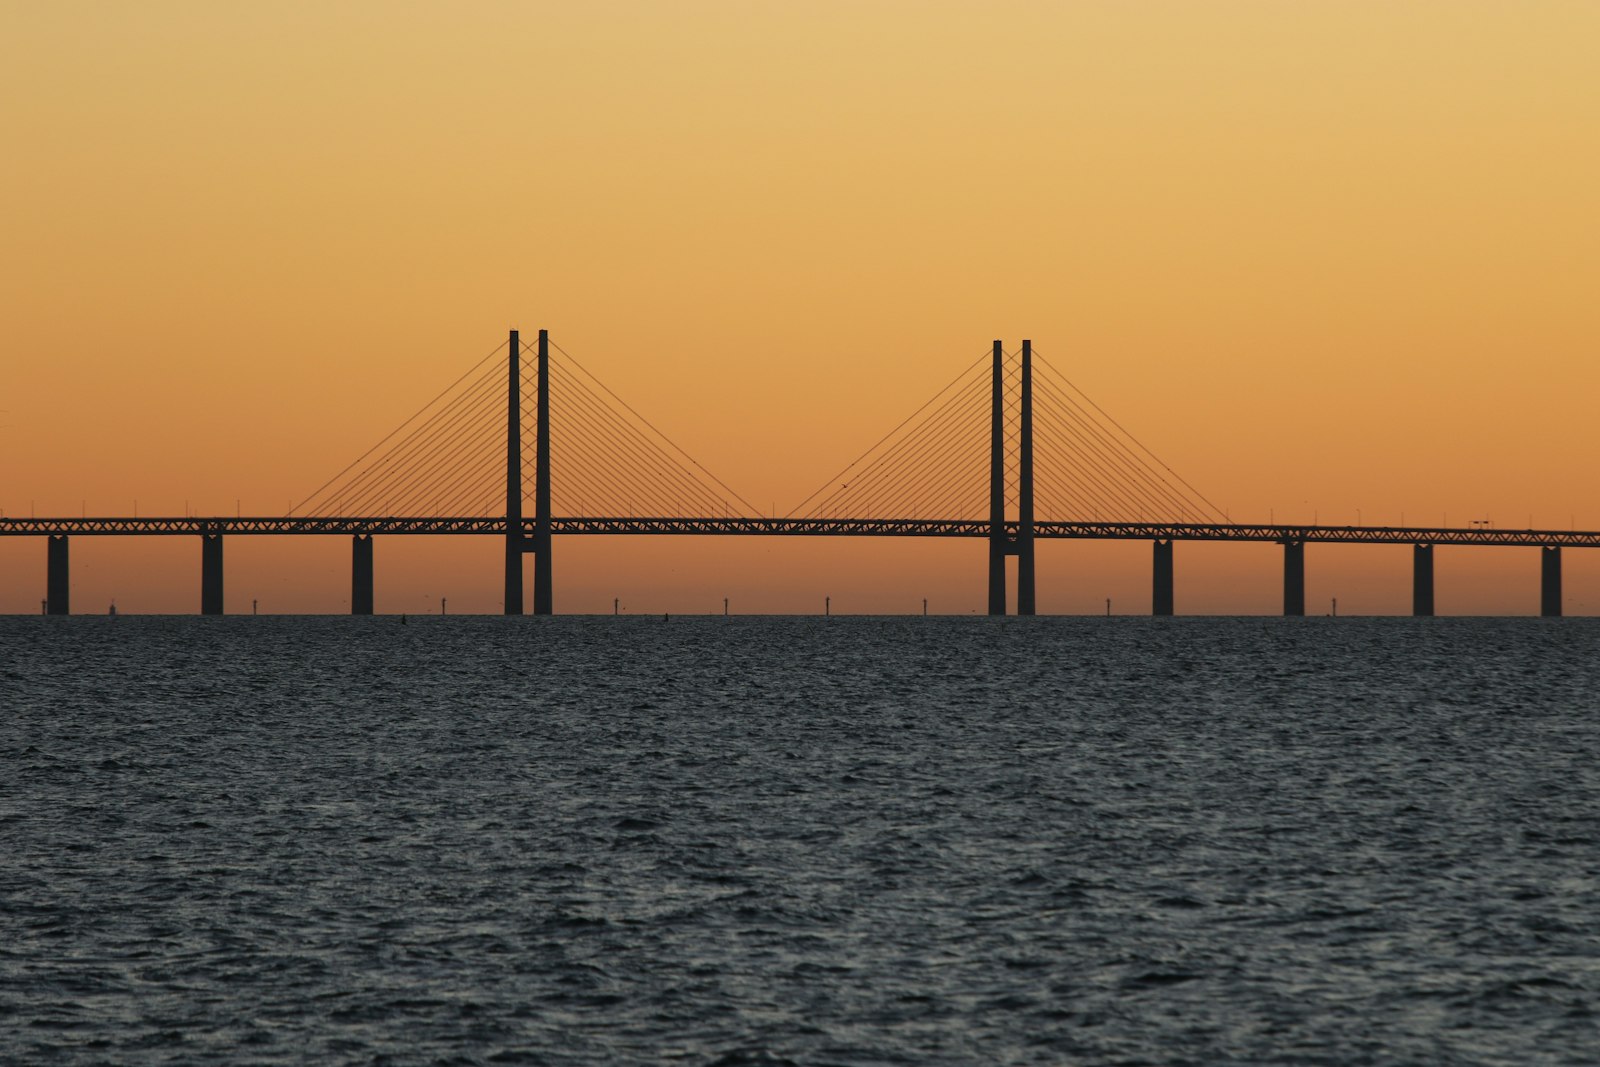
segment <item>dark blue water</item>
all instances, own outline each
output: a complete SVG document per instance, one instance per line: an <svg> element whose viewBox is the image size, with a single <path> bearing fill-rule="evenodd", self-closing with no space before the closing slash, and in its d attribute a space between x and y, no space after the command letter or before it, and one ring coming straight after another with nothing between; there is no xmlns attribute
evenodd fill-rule
<svg viewBox="0 0 1600 1067"><path fill-rule="evenodd" d="M711 619L174 619L0 618L0 1060L22 1063L510 1063L865 1064L1594 1063L1600 1056L1600 625L1595 620Z"/></svg>

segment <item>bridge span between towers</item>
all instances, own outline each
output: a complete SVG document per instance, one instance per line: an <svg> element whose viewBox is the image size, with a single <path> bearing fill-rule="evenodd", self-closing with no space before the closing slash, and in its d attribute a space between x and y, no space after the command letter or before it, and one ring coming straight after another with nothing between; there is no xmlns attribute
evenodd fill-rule
<svg viewBox="0 0 1600 1067"><path fill-rule="evenodd" d="M1234 523L1048 363L1041 377L1031 340L1010 354L1001 342L786 516L762 516L564 351L556 361L547 331L540 330L532 372L523 366L519 331L383 440L284 516L0 518L0 535L47 538L46 614L70 612L69 541L73 537L192 536L201 540L201 612L223 613L223 539L238 536L347 536L352 538L352 613L373 613L375 537L383 536L494 536L505 541L505 613L523 613L523 557L534 554L534 613L554 613L552 542L559 536L718 536L966 538L988 542L988 613L1007 614L1006 556L1017 556L1016 613L1035 614L1035 543L1040 540L1138 540L1152 543L1152 614L1174 614L1174 545L1180 541L1268 542L1283 546L1283 614L1305 614L1305 546L1311 543L1408 544L1413 547L1413 613L1434 614L1434 548L1439 545L1538 548L1541 614L1562 614L1561 549L1600 548L1600 531ZM536 395L531 416L522 403L529 386ZM535 474L530 494L523 473L529 458Z"/></svg>

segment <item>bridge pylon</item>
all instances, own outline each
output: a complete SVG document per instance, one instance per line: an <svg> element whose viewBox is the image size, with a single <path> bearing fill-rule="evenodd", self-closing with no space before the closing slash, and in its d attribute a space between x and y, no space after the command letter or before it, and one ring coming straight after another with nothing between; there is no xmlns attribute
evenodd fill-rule
<svg viewBox="0 0 1600 1067"><path fill-rule="evenodd" d="M1015 536L1007 532L1006 455L1006 373L1003 341L994 340L992 362L990 483L988 615L1007 615L1006 556L1018 556L1017 615L1035 615L1036 606L1032 384L1032 340L1022 341L1018 429L1018 521Z"/></svg>
<svg viewBox="0 0 1600 1067"><path fill-rule="evenodd" d="M519 615L523 614L523 555L522 510L523 490L522 479L520 335L517 329L509 331L508 349L507 422L506 444L505 561L504 615Z"/></svg>
<svg viewBox="0 0 1600 1067"><path fill-rule="evenodd" d="M992 361L990 482L988 615L1003 617L1007 612L1005 557L1011 552L1005 527L1006 509L1005 476L1005 423L1004 352L1003 342L997 339L993 342Z"/></svg>
<svg viewBox="0 0 1600 1067"><path fill-rule="evenodd" d="M1032 340L1022 341L1018 456L1019 468L1018 482L1019 494L1016 552L1018 560L1017 614L1027 616L1035 615L1034 492L1032 394Z"/></svg>
<svg viewBox="0 0 1600 1067"><path fill-rule="evenodd" d="M538 331L536 355L535 510L533 536L524 533L523 506L521 353L519 330L510 330L506 453L506 541L504 614L517 616L523 613L523 553L534 553L534 615L553 614L551 540L549 344L547 329Z"/></svg>
<svg viewBox="0 0 1600 1067"><path fill-rule="evenodd" d="M535 464L535 527L530 548L535 554L534 611L536 615L553 615L553 603L551 545L552 538L551 509L549 350L548 330L541 329L538 334L537 363L537 418Z"/></svg>

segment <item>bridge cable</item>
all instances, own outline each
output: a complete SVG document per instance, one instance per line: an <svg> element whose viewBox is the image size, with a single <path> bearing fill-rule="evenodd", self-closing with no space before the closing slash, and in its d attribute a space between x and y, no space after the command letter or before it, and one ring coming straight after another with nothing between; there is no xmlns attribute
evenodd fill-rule
<svg viewBox="0 0 1600 1067"><path fill-rule="evenodd" d="M611 440L613 446L611 464L622 469L616 473L629 475L627 482L632 487L630 505L641 503L645 500L660 501L663 490L678 499L675 507L660 508L663 512L682 511L685 500L692 501L696 507L728 511L726 502L606 403L577 376L563 374L558 377L570 390L575 403L566 411L592 436ZM607 454L590 452L593 463L606 464ZM553 379L552 390L557 388Z"/></svg>
<svg viewBox="0 0 1600 1067"><path fill-rule="evenodd" d="M632 415L668 444L693 466L712 479L718 485L754 513L757 509L704 466L630 406L566 350L551 341L551 346Z"/></svg>
<svg viewBox="0 0 1600 1067"><path fill-rule="evenodd" d="M983 467L982 458L987 435L981 432L987 424L987 412L974 410L952 412L948 426L941 426L937 435L930 435L899 465L885 463L869 468L870 479L856 474L849 494L842 494L837 506L852 506L867 516L883 508L889 518L931 507L931 495L947 484L972 483L966 488L981 489L977 475Z"/></svg>
<svg viewBox="0 0 1600 1067"><path fill-rule="evenodd" d="M1164 508L1177 507L1180 513L1188 513L1188 507L1175 504L1172 500L1162 501L1148 491L1144 485L1127 477L1129 472L1118 469L1118 457L1106 449L1105 442L1094 435L1092 425L1085 424L1069 411L1064 413L1056 412L1064 424L1058 428L1045 424L1046 448L1035 455L1037 460L1050 456L1050 431L1064 432L1078 442L1077 447L1061 442L1060 450L1079 456L1079 468L1110 499L1118 499L1131 518L1144 514L1143 507L1155 507L1157 513ZM1038 392L1047 414L1054 410L1056 402L1047 388Z"/></svg>
<svg viewBox="0 0 1600 1067"><path fill-rule="evenodd" d="M1129 494L1143 498L1145 503L1158 509L1173 508L1181 515L1192 514L1191 504L1164 481L1153 476L1149 468L1111 438L1068 399L1061 398L1047 382L1041 381L1040 396L1047 411L1054 410L1061 421L1060 428L1047 426L1065 432L1080 442L1087 452L1079 451L1118 488L1118 492L1133 509L1131 515L1141 515L1139 507L1129 498Z"/></svg>
<svg viewBox="0 0 1600 1067"><path fill-rule="evenodd" d="M575 451L580 462L575 468L575 484L582 484L581 479L602 482L619 492L626 512L631 515L682 512L684 499L692 499L703 509L710 502L712 510L726 510L726 506L697 481L687 476L680 466L631 447L621 431L633 429L616 418L616 413L602 407L586 413L580 405L567 407L569 418L577 422L577 430L570 429L556 437L562 447ZM676 504L663 505L662 491L676 498ZM615 445L609 456L603 449L606 437ZM574 391L585 404L594 404L594 399ZM603 477L606 472L620 478Z"/></svg>
<svg viewBox="0 0 1600 1067"><path fill-rule="evenodd" d="M890 468L888 464L875 464L853 478L852 492L836 503L836 508L854 500L863 517L873 517L877 508L884 507L886 512L882 517L905 517L906 511L920 511L929 500L918 496L924 492L935 492L951 473L958 475L964 469L975 475L981 468L979 461L985 440L974 423L974 416L982 416L981 424L987 424L987 412L966 411L966 420L960 421L963 410L957 408L948 427L940 426L940 436L929 436L902 466ZM901 495L888 497L891 508L884 504L886 494L895 492ZM968 468L958 466L963 459L972 461ZM969 399L975 390L970 387L963 392ZM981 378L973 384L982 387ZM976 455L966 455L969 449Z"/></svg>
<svg viewBox="0 0 1600 1067"><path fill-rule="evenodd" d="M359 478L347 491L363 493L358 499L362 507L377 507L401 515L415 498L438 490L438 481L449 479L459 466L458 458L465 452L465 459L493 460L492 450L488 458L474 455L492 436L498 420L492 417L497 404L491 388L446 418L443 413L430 424L431 430L407 452L397 455L392 465L373 474L373 480L363 486ZM383 494L391 491L402 495L385 504Z"/></svg>
<svg viewBox="0 0 1600 1067"><path fill-rule="evenodd" d="M640 457L636 450L626 449L626 439L598 413L574 403L564 407L564 423L572 423L575 428L565 426L552 440L552 449L560 448L577 461L573 466L561 465L559 478L552 469L552 493L563 492L570 476L573 484L599 485L615 493L622 507L616 509L634 517L654 511L670 511L674 509L655 507L661 487L663 466L648 464L648 457ZM607 454L606 441L609 437L614 447ZM595 513L602 516L605 508ZM592 402L583 397L583 404ZM553 380L552 393L557 389Z"/></svg>
<svg viewBox="0 0 1600 1067"><path fill-rule="evenodd" d="M962 385L962 381L989 358L980 357L937 393L832 479L830 484L849 474L852 480L830 491L810 513L815 514L824 509L836 509L854 499L876 504L885 487L893 487L895 475L908 465L914 465L916 452L932 443L937 451L937 442L951 432L947 421L959 418L962 410L982 388L984 377L979 375ZM862 461L876 451L942 397L946 399L863 468L858 468ZM790 516L825 492L821 486L790 512Z"/></svg>
<svg viewBox="0 0 1600 1067"><path fill-rule="evenodd" d="M1226 514L1212 503L1150 449L1140 440L1100 407L1095 401L1080 389L1063 373L1041 355L1037 349L1033 349L1033 354L1038 357L1041 364L1056 375L1129 439L1194 495L1216 516L1226 521Z"/></svg>
<svg viewBox="0 0 1600 1067"><path fill-rule="evenodd" d="M712 510L728 510L725 502L613 408L576 376L565 373L559 361L552 366L563 371L551 380L553 392L562 381L572 386L572 395L579 403L570 410L591 436L609 438L614 446L609 462L627 477L625 483L632 488L624 494L629 514L653 510L666 512L683 511L684 498L693 500L702 508L709 502ZM660 501L663 489L678 499L675 505L662 507L635 507L645 500ZM590 453L596 463L607 464L606 453Z"/></svg>
<svg viewBox="0 0 1600 1067"><path fill-rule="evenodd" d="M316 489L297 505L289 509L288 515L292 515L359 464L406 426L435 404L485 363L509 345L509 338L499 344L436 396L425 404L366 451Z"/></svg>
<svg viewBox="0 0 1600 1067"><path fill-rule="evenodd" d="M907 479L915 476L929 460L942 455L959 432L954 426L946 426L941 420L943 409L922 423L866 468L857 472L850 483L841 486L821 502L816 510L830 509L835 511L855 500L854 506L862 510L862 517L871 517L871 509L882 503L885 492L911 493ZM950 408L950 419L959 418L959 413L975 387L982 384L980 379L952 396L942 408ZM904 462L898 462L904 453Z"/></svg>
<svg viewBox="0 0 1600 1067"><path fill-rule="evenodd" d="M487 385L499 371L499 367L493 367L470 386L426 421L420 424L354 478L340 486L334 493L325 495L319 510L324 510L332 504L348 501L352 494L357 494L362 506L400 477L413 476L414 472L405 469L415 461L418 454L428 458L432 444L443 434L450 435L465 417L469 420L480 418Z"/></svg>
<svg viewBox="0 0 1600 1067"><path fill-rule="evenodd" d="M953 387L983 361L992 357L992 351L986 353L960 372L947 384L854 460L825 482L788 512L785 517L791 517L818 495L848 473Z"/></svg>

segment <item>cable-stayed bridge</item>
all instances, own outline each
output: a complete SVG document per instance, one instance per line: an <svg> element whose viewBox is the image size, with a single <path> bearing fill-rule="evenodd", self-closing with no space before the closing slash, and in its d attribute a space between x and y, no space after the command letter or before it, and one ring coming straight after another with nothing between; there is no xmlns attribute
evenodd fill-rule
<svg viewBox="0 0 1600 1067"><path fill-rule="evenodd" d="M552 545L556 537L594 535L827 536L956 537L986 541L989 614L1008 613L1006 558L1017 556L1016 612L1035 614L1035 543L1047 539L1143 540L1152 543L1152 614L1173 614L1176 541L1272 542L1283 546L1283 612L1305 614L1305 544L1319 542L1413 545L1413 612L1434 614L1433 552L1436 545L1525 546L1539 549L1542 615L1562 614L1561 549L1600 546L1600 532L1472 528L1239 524L1230 519L1024 341L1014 353L999 342L955 376L945 387L785 515L764 516L541 331L530 353L516 331L384 438L282 516L0 518L0 535L47 538L45 613L70 612L70 538L77 536L194 536L201 541L201 612L223 614L223 539L233 536L351 536L353 614L373 613L375 536L383 535L495 536L505 540L505 613L523 613L524 557L534 558L533 613L554 612Z"/></svg>

